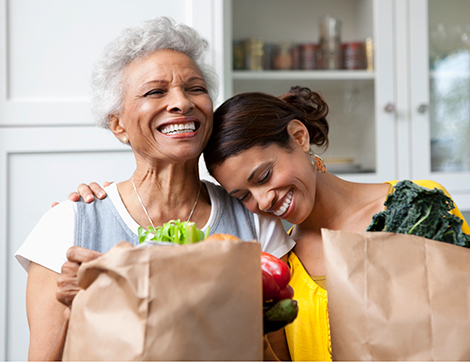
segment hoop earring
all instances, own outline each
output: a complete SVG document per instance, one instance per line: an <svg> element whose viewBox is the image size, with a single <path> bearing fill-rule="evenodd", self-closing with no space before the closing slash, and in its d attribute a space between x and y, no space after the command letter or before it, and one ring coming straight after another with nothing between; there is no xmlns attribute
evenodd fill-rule
<svg viewBox="0 0 470 362"><path fill-rule="evenodd" d="M311 151L309 151L311 157L311 161L316 170L321 173L325 173L327 170L326 166L322 158Z"/></svg>

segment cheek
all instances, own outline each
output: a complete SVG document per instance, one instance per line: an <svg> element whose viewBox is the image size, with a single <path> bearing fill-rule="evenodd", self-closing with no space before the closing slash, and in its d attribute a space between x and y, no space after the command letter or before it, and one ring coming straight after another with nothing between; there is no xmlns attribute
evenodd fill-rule
<svg viewBox="0 0 470 362"><path fill-rule="evenodd" d="M208 99L203 102L201 108L201 109L206 116L207 120L210 121L211 127L212 129L213 113L213 105L212 101L209 96Z"/></svg>

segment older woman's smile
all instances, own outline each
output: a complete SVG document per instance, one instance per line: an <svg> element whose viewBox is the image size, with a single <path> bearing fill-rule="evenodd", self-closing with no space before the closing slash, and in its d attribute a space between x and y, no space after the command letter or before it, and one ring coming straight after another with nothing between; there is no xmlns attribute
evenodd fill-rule
<svg viewBox="0 0 470 362"><path fill-rule="evenodd" d="M190 122L180 123L167 124L160 127L159 130L162 133L166 135L184 134L191 133L195 132L199 127L199 122L191 121Z"/></svg>

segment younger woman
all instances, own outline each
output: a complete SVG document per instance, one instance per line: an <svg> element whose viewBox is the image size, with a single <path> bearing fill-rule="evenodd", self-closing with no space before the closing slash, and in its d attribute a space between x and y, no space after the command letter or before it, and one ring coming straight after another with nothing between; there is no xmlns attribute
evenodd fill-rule
<svg viewBox="0 0 470 362"><path fill-rule="evenodd" d="M320 157L311 152L313 148L319 149L328 147L328 124L326 120L328 106L319 94L306 88L294 87L289 93L278 98L263 93L247 93L234 96L219 107L214 115L214 127L212 135L204 151L204 157L208 170L227 191L231 195L241 200L251 212L263 215L275 215L295 225L291 230L291 235L297 243L294 249L287 254L292 273L291 285L295 291L295 298L299 303L299 314L296 320L285 328L288 347L292 360L331 360L331 352L321 232L321 228L361 232L366 230L375 214L383 210L386 198L393 190L393 185L398 181L370 184L348 182L328 172ZM436 187L445 190L437 183L427 180L415 181L415 183L432 189ZM278 356L284 356L286 351L280 351L278 343L271 343ZM462 232L470 234L470 228L464 220ZM463 219L459 209L454 209L452 213Z"/></svg>

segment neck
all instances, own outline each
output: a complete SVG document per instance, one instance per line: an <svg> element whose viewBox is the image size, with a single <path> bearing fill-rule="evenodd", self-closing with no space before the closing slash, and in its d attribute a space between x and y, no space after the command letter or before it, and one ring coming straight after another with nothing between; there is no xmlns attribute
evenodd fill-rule
<svg viewBox="0 0 470 362"><path fill-rule="evenodd" d="M118 184L118 190L125 205L131 215L140 225L145 227L150 225L149 217L152 221L155 227L174 219L187 220L194 208L194 212L191 216L191 220L195 221L203 219L199 210L210 210L207 193L204 187L202 187L197 168L188 172L183 175L174 167L158 172L155 170L150 170L142 171L138 169L134 173L132 178L127 181ZM196 207L194 206L198 199ZM146 208L148 216L145 211Z"/></svg>
<svg viewBox="0 0 470 362"><path fill-rule="evenodd" d="M346 217L353 202L354 192L354 184L329 173L318 173L316 178L314 206L309 216L300 224L296 227L299 231L320 233L322 228L336 228L337 221L342 219L342 215Z"/></svg>

